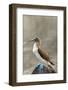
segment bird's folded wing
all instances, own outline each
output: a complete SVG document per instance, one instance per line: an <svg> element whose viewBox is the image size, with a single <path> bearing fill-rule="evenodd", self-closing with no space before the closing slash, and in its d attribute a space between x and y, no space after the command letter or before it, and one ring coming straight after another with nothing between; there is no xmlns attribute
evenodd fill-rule
<svg viewBox="0 0 68 90"><path fill-rule="evenodd" d="M47 53L40 48L39 47L38 51L40 55L43 59L48 61L49 62L53 65L55 64L50 60L50 58Z"/></svg>
<svg viewBox="0 0 68 90"><path fill-rule="evenodd" d="M47 53L40 48L39 47L38 51L41 57L46 60L49 61L50 61L50 59Z"/></svg>

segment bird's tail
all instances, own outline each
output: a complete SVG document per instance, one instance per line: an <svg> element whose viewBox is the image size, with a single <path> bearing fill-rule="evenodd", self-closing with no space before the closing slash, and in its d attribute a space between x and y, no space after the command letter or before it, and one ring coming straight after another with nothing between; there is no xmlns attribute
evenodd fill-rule
<svg viewBox="0 0 68 90"><path fill-rule="evenodd" d="M53 65L56 65L51 61L49 62Z"/></svg>
<svg viewBox="0 0 68 90"><path fill-rule="evenodd" d="M49 65L47 66L50 67L51 71L51 72L56 73L56 72L53 66Z"/></svg>

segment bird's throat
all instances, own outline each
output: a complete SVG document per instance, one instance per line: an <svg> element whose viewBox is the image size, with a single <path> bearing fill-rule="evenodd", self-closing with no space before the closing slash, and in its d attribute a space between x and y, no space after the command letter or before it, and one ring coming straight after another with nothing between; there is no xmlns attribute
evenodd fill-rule
<svg viewBox="0 0 68 90"><path fill-rule="evenodd" d="M37 43L35 42L33 46L33 53L35 53L38 49Z"/></svg>

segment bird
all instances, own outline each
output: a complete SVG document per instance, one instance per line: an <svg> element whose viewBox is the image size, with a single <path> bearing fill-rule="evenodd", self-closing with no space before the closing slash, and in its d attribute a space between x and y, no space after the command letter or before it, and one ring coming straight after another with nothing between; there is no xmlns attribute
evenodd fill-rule
<svg viewBox="0 0 68 90"><path fill-rule="evenodd" d="M43 50L41 47L41 42L40 38L37 37L31 40L28 41L31 42L31 41L34 42L33 46L33 50L32 51L35 56L39 62L47 65L52 67L53 68L52 66L55 64L51 61L49 56L47 52L46 53L44 48Z"/></svg>

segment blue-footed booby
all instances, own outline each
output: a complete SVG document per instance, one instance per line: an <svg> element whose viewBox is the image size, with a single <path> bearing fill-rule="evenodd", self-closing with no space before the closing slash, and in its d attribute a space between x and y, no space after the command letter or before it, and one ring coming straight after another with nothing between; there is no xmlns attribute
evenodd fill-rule
<svg viewBox="0 0 68 90"><path fill-rule="evenodd" d="M44 64L47 63L46 65L51 66L51 68L54 64L50 59L49 54L48 56L48 52L47 54L44 49L41 48L41 40L37 37L31 40L28 41L33 41L34 42L33 47L33 53L41 64L43 61Z"/></svg>

